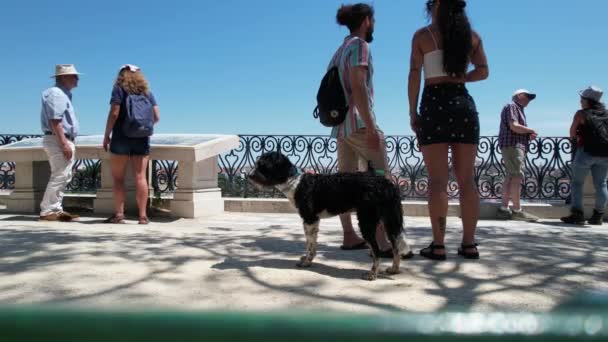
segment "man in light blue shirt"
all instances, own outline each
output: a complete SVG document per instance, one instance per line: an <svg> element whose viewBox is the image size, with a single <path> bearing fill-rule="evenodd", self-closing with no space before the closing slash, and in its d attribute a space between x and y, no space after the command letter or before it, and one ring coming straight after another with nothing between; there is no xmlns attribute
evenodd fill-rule
<svg viewBox="0 0 608 342"><path fill-rule="evenodd" d="M79 127L72 101L71 90L78 86L79 74L73 65L67 64L56 65L55 75L51 76L56 79L56 85L42 92L41 128L44 135L43 140L43 147L48 156L51 169L51 175L41 204L40 221L72 221L78 217L63 211L62 203L65 189L72 179L72 169L74 161L75 147L74 141L78 134Z"/></svg>

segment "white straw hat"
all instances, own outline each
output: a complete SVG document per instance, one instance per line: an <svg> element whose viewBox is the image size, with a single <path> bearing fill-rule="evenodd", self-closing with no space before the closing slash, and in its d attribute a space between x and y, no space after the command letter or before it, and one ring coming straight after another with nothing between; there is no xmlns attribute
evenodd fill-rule
<svg viewBox="0 0 608 342"><path fill-rule="evenodd" d="M50 78L58 77L56 76L71 75L83 75L78 72L73 64L60 64L55 66L55 74Z"/></svg>

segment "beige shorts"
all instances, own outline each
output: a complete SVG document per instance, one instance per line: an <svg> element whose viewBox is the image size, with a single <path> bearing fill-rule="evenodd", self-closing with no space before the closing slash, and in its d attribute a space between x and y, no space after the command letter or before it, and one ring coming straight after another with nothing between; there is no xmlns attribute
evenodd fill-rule
<svg viewBox="0 0 608 342"><path fill-rule="evenodd" d="M371 162L372 167L378 172L382 171L382 173L388 170L388 161L386 147L384 139L384 135L382 131L378 130L381 142L380 149L376 150L368 148L365 128L359 130L344 138L339 138L337 146L338 164L338 172L346 172L367 171L368 162Z"/></svg>
<svg viewBox="0 0 608 342"><path fill-rule="evenodd" d="M524 179L524 170L526 155L525 151L522 149L514 147L502 147L502 153L503 161L505 165L506 177L507 179L518 178Z"/></svg>

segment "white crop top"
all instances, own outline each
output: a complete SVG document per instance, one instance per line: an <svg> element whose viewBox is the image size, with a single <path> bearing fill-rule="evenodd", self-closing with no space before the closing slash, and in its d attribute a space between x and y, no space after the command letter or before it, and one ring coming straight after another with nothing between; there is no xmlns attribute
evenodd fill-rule
<svg viewBox="0 0 608 342"><path fill-rule="evenodd" d="M427 29L431 35L436 49L428 53L424 54L423 64L424 74L425 79L435 78L440 77L446 77L449 75L444 71L443 60L443 50L439 48L436 40L432 32L428 26Z"/></svg>

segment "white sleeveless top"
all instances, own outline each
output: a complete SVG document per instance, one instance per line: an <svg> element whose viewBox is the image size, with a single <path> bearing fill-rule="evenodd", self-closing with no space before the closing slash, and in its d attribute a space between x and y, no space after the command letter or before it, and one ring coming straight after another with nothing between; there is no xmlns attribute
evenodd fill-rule
<svg viewBox="0 0 608 342"><path fill-rule="evenodd" d="M424 54L423 66L425 79L435 78L440 77L445 77L450 76L444 71L443 60L443 50L439 48L436 40L432 32L427 25L427 29L431 35L436 49L428 53Z"/></svg>

